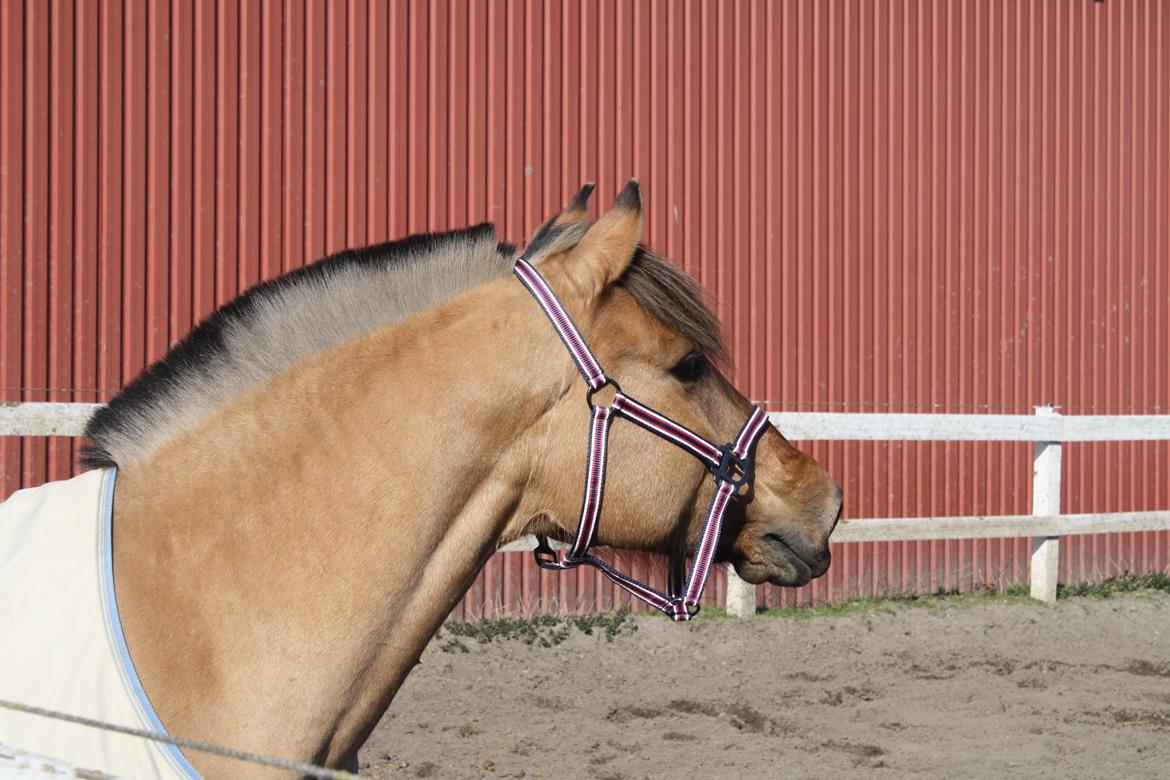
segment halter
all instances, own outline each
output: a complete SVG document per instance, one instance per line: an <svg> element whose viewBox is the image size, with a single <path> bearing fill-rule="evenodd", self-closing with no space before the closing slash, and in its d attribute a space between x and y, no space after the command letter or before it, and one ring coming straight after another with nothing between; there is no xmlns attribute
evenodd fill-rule
<svg viewBox="0 0 1170 780"><path fill-rule="evenodd" d="M739 487L752 482L755 445L768 424L767 415L756 405L733 442L722 446L714 445L698 434L626 395L614 380L607 378L573 321L538 271L521 257L516 259L514 272L545 312L588 385L587 397L591 418L584 492L577 535L568 553L560 558L542 535L534 552L537 564L545 569L566 570L588 563L634 596L679 621L689 620L700 611L699 603L713 560L725 512ZM667 594L622 573L587 552L596 535L604 491L609 429L616 416L624 418L670 442L700 460L714 476L716 486L688 576L684 581L685 559L676 560L671 568ZM607 386L614 388L613 400L605 407L594 403L594 394Z"/></svg>

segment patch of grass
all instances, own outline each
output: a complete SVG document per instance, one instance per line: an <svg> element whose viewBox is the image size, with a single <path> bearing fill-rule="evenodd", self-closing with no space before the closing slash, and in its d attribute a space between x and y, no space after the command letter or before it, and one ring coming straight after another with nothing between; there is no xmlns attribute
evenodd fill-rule
<svg viewBox="0 0 1170 780"><path fill-rule="evenodd" d="M440 651L450 653L469 653L470 651L467 645L456 638L449 639L451 640L443 641L440 645ZM439 634L442 633L441 628Z"/></svg>
<svg viewBox="0 0 1170 780"><path fill-rule="evenodd" d="M1117 595L1145 591L1161 591L1170 594L1170 575L1164 573L1136 574L1125 573L1102 581L1073 583L1058 587L1057 594L1058 599L1081 597L1089 597L1101 599L1110 598Z"/></svg>
<svg viewBox="0 0 1170 780"><path fill-rule="evenodd" d="M467 645L461 640L465 639L485 644L497 641L513 640L540 647L551 647L561 644L575 631L588 635L601 634L609 643L622 631L635 631L638 627L629 619L630 613L627 608L602 613L575 615L539 615L527 618L509 617L445 623L435 635L443 652L469 652Z"/></svg>
<svg viewBox="0 0 1170 780"><path fill-rule="evenodd" d="M1021 603L1030 601L1027 587L1014 586L1002 591L979 591L971 593L962 593L952 590L940 590L928 595L911 594L882 597L856 597L843 601L829 603L813 607L791 607L758 609L758 615L804 619L866 613L893 614L901 609L916 608L931 609L989 603Z"/></svg>

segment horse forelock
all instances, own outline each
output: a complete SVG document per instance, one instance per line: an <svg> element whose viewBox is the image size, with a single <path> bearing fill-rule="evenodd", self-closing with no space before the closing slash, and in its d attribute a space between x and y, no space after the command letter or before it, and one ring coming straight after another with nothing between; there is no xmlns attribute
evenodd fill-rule
<svg viewBox="0 0 1170 780"><path fill-rule="evenodd" d="M729 359L719 319L709 306L702 289L695 280L674 264L645 247L640 246L622 277L618 281L618 285L627 291L640 307L657 318L701 351L716 361L726 363Z"/></svg>

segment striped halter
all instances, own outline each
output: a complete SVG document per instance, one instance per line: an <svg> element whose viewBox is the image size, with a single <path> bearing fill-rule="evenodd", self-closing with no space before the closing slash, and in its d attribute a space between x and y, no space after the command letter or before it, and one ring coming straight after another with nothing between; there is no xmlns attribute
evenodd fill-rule
<svg viewBox="0 0 1170 780"><path fill-rule="evenodd" d="M576 538L567 554L559 558L544 536L538 536L538 546L534 552L539 567L564 571L588 563L634 596L669 615L675 621L687 621L699 612L699 602L713 561L725 511L740 486L752 480L755 445L768 424L766 413L756 406L732 443L717 447L694 432L624 394L616 382L607 378L573 321L540 274L522 258L517 258L514 272L542 308L566 346L588 386L587 400L592 414L584 493ZM587 552L595 537L602 505L610 424L616 416L625 418L690 453L706 465L715 477L716 489L708 509L705 525L693 556L693 565L685 581L685 559L673 561L666 594L619 572L600 559ZM616 391L611 402L604 406L593 403L596 392L609 385Z"/></svg>

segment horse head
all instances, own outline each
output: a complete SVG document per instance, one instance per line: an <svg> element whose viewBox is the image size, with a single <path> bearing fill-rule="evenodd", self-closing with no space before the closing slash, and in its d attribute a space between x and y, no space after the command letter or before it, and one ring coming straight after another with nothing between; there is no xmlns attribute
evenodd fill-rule
<svg viewBox="0 0 1170 780"><path fill-rule="evenodd" d="M590 225L587 207L592 185L584 187L567 207L537 230L525 253L558 296L609 376L626 393L711 442L729 441L752 411L752 404L728 380L720 368L726 360L717 322L692 279L641 245L642 205L639 183L631 179L609 211ZM755 448L753 479L741 488L729 507L716 559L732 562L747 582L799 586L825 573L831 560L827 541L840 513L842 490L814 459L794 447L774 428L768 426ZM666 553L678 559L694 546L702 532L714 486L708 466L685 451L620 420L614 424L608 449L607 486L595 543L621 548ZM525 504L530 531L570 542L577 532L581 499L581 458L586 419L585 389L562 350L545 358L566 363L566 372L561 394L548 413ZM605 404L614 393L603 388L596 403Z"/></svg>

